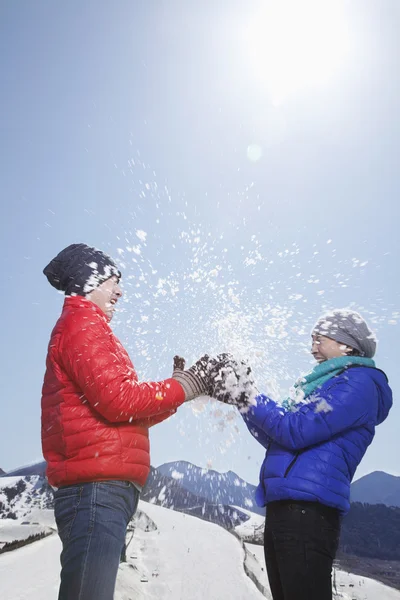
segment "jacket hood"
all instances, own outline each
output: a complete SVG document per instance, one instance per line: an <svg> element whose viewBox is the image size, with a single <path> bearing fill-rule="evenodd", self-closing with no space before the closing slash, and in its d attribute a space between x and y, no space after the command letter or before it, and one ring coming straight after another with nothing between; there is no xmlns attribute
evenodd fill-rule
<svg viewBox="0 0 400 600"><path fill-rule="evenodd" d="M377 418L377 424L381 424L387 417L393 403L392 391L389 385L387 376L384 372L376 368L374 368L369 370L378 391L379 397L378 409Z"/></svg>

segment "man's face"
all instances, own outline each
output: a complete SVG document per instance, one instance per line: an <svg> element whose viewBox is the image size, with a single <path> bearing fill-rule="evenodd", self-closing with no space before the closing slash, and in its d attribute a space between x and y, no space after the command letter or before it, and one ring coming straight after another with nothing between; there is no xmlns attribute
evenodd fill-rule
<svg viewBox="0 0 400 600"><path fill-rule="evenodd" d="M88 294L85 297L98 306L107 316L108 320L112 319L115 310L115 306L118 300L122 295L122 291L116 276L113 276L105 281Z"/></svg>
<svg viewBox="0 0 400 600"><path fill-rule="evenodd" d="M351 348L347 346L329 338L325 336L317 334L312 334L312 345L311 352L317 362L321 363L332 358L340 357L348 355L351 350Z"/></svg>

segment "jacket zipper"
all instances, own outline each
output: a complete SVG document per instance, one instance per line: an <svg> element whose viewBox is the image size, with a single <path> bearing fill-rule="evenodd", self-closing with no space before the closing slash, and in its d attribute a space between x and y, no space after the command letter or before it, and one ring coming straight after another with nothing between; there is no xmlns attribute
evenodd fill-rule
<svg viewBox="0 0 400 600"><path fill-rule="evenodd" d="M269 450L272 443L272 441L270 441L267 446L266 450L266 454L265 458L263 462L262 469L260 475L260 482L264 483L263 482L264 480L264 475L266 464L267 454Z"/></svg>
<svg viewBox="0 0 400 600"><path fill-rule="evenodd" d="M264 459L260 475L260 483L264 490L265 492L265 487L264 476L266 465L266 461L267 455ZM271 446L272 442L272 439L268 444L266 450L266 456Z"/></svg>
<svg viewBox="0 0 400 600"><path fill-rule="evenodd" d="M299 456L299 454L295 454L297 455L292 460L288 466L285 472L284 476L285 478L287 477L289 473L292 469L296 462Z"/></svg>

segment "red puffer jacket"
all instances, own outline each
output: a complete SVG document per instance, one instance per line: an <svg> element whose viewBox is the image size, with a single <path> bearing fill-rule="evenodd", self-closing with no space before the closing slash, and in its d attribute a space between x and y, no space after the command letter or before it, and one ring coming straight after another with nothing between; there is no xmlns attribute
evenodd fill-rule
<svg viewBox="0 0 400 600"><path fill-rule="evenodd" d="M143 486L149 473L150 463L148 428L169 417L184 400L184 391L177 381L170 379L157 383L138 383L137 376L127 353L112 331L103 312L92 302L76 295L65 300L63 311L52 333L46 363L46 370L42 393L42 445L44 457L48 463L47 474L49 483L56 487L83 482L106 480L128 480Z"/></svg>

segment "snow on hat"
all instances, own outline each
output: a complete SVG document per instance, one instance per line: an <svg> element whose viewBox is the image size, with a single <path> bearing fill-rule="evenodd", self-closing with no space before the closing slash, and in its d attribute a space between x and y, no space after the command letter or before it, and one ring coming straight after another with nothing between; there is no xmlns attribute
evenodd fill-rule
<svg viewBox="0 0 400 600"><path fill-rule="evenodd" d="M344 309L336 309L320 318L313 329L313 334L319 334L351 347L359 352L361 356L372 358L376 351L377 343L375 335L370 329L365 321L357 312Z"/></svg>
<svg viewBox="0 0 400 600"><path fill-rule="evenodd" d="M121 279L121 273L111 257L99 250L82 243L73 244L64 249L47 265L43 271L47 278L50 284L58 290L64 291L66 295L79 295L84 296L105 281L114 275Z"/></svg>

